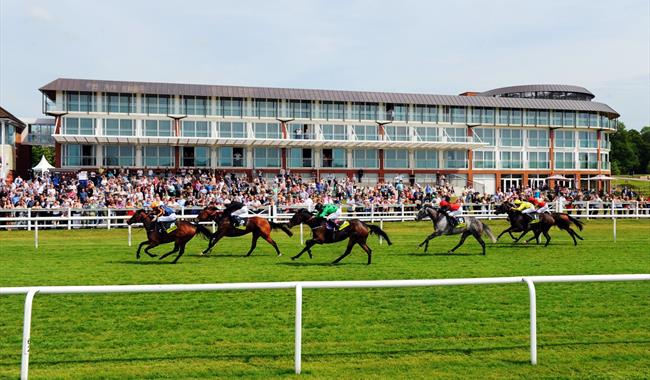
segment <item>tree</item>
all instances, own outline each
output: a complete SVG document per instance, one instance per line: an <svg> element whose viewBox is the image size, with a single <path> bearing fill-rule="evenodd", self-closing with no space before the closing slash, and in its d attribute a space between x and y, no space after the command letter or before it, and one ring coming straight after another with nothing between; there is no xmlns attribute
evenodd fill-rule
<svg viewBox="0 0 650 380"><path fill-rule="evenodd" d="M32 146L32 167L36 166L40 161L42 156L44 155L50 164L55 165L55 151L54 147L40 146Z"/></svg>
<svg viewBox="0 0 650 380"><path fill-rule="evenodd" d="M630 174L638 171L640 164L638 153L638 147L633 140L633 134L626 130L624 123L619 122L616 128L617 132L612 136L611 141L612 146L610 154L610 159L612 163L612 168L618 168L616 173L613 169L613 174Z"/></svg>

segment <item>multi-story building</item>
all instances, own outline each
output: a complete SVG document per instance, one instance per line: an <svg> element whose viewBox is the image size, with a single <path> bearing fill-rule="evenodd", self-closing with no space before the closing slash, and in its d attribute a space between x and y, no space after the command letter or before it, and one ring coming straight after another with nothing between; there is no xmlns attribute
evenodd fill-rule
<svg viewBox="0 0 650 380"><path fill-rule="evenodd" d="M614 131L618 113L607 105L591 101L594 95L582 87L563 85L536 85L509 87L480 93L468 92L458 96L394 93L246 87L66 79L57 79L41 88L44 113L55 117L56 167L85 168L212 169L273 175L284 169L309 177L338 176L359 177L366 183L392 179L399 175L419 183L434 182L442 175L462 186L466 182L489 192L502 188L547 184L553 186L557 180L568 186L594 188L603 186L597 175L609 174L609 135Z"/></svg>
<svg viewBox="0 0 650 380"><path fill-rule="evenodd" d="M25 128L25 124L20 120L2 107L0 107L0 180L12 180L16 169L17 157L16 143L20 143L20 138L18 138Z"/></svg>

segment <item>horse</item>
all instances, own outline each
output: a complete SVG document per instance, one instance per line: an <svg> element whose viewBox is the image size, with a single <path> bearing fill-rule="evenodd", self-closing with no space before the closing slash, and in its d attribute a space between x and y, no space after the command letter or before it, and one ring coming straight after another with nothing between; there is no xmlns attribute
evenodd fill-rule
<svg viewBox="0 0 650 380"><path fill-rule="evenodd" d="M447 216L430 205L426 205L421 208L416 217L416 221L422 220L428 217L432 220L434 228L434 232L427 237L418 247L424 246L424 251L427 252L429 241L434 238L443 235L449 235L462 234L461 238L458 244L447 253L452 253L458 248L463 245L467 237L471 235L478 241L482 248L482 254L486 255L486 247L485 243L481 237L482 234L486 234L494 244L496 240L490 228L484 223L473 217L465 217L468 226L458 228L449 223Z"/></svg>
<svg viewBox="0 0 650 380"><path fill-rule="evenodd" d="M352 219L348 220L349 225L338 231L328 231L326 227L326 219L315 215L306 209L302 208L297 210L288 223L289 229L297 225L304 224L308 225L312 231L312 238L305 242L305 247L296 255L292 257L292 261L298 259L303 253L308 252L310 258L313 258L311 248L316 244L331 244L349 239L345 252L331 264L336 264L351 253L352 248L357 244L366 252L368 258L367 265L371 265L371 259L372 251L366 243L368 236L373 233L382 237L390 246L392 243L388 235L380 227L365 223L357 219Z"/></svg>
<svg viewBox="0 0 650 380"><path fill-rule="evenodd" d="M516 244L528 231L533 231L534 236L526 241L526 243L530 242L534 238L539 245L539 235L543 234L546 240L545 246L547 246L551 239L550 235L547 233L555 223L551 215L546 213L539 215L539 221L536 223L530 223L530 219L525 215L519 211L515 210L511 204L505 201L504 203L497 205L495 209L495 214L508 214L507 219L510 223L510 227L509 227L498 235L497 240L506 233L509 233ZM518 238L515 238L512 234L512 232L522 232Z"/></svg>
<svg viewBox="0 0 650 380"><path fill-rule="evenodd" d="M218 241L224 237L236 237L245 235L252 233L253 235L250 249L245 256L250 256L255 248L258 240L261 237L274 247L278 257L282 256L276 242L271 238L270 234L272 229L280 229L285 232L289 237L293 236L292 231L283 224L273 222L261 217L251 217L247 218L245 229L239 229L232 225L229 217L224 217L223 212L214 206L208 206L199 212L197 217L199 221L215 221L217 224L217 231L213 234L207 249L202 252L202 256L208 254L212 248Z"/></svg>
<svg viewBox="0 0 650 380"><path fill-rule="evenodd" d="M157 255L150 253L149 250L159 245L174 242L174 249L162 255L159 259L162 259L178 251L178 254L172 263L175 264L184 253L186 244L196 235L200 233L203 236L209 239L212 235L208 229L200 225L191 223L184 221L176 221L177 228L173 231L166 234L162 234L155 228L155 224L144 209L140 209L133 214L131 218L127 220L127 224L142 223L147 231L147 236L148 240L141 242L136 253L136 258L140 259L140 252L143 246L147 244L144 252L151 257L156 257Z"/></svg>
<svg viewBox="0 0 650 380"><path fill-rule="evenodd" d="M539 233L545 234L546 242L544 246L548 246L550 242L551 238L548 232L553 225L566 232L572 237L575 246L577 246L576 236L579 240L584 240L576 231L571 228L571 224L574 224L578 229L582 231L584 227L583 223L577 219L565 213L552 212L550 213L544 213L539 215L540 221L537 223L530 224L525 216L520 212L514 210L511 204L505 202L497 207L497 214L504 211L508 214L508 219L511 224L511 228L507 229L499 235L499 237L510 229L514 227L513 231L517 232L518 230L522 231L522 235L515 239L515 243L519 241L527 232L532 230L536 235L525 242L530 242L534 237L539 244Z"/></svg>

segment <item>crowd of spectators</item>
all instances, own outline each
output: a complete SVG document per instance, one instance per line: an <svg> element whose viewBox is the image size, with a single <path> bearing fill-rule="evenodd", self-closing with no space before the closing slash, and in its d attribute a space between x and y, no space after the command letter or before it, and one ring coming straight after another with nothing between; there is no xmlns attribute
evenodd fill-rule
<svg viewBox="0 0 650 380"><path fill-rule="evenodd" d="M531 196L548 201L561 201L563 207L569 209L577 202L587 201L604 204L613 201L639 201L642 207L649 206L645 198L627 189L618 195L597 193L565 188L545 189L509 189L491 194L484 193L470 187L455 188L445 181L434 184L419 184L408 178L397 177L390 181L371 185L356 182L350 179L324 178L316 181L283 171L271 177L264 177L260 171L252 178L242 174L220 172L190 171L175 174L167 173L156 175L138 170L134 172L117 171L82 173L56 173L27 180L17 177L11 184L0 180L0 209L31 208L37 210L47 210L57 213L58 209L120 209L145 208L155 201L177 208L200 208L211 204L224 205L234 201L244 202L252 209L272 205L280 207L319 203L336 203L348 210L361 211L393 205L419 205L425 203L437 203L443 199L472 205L475 209L487 209L488 205L518 198L527 198Z"/></svg>

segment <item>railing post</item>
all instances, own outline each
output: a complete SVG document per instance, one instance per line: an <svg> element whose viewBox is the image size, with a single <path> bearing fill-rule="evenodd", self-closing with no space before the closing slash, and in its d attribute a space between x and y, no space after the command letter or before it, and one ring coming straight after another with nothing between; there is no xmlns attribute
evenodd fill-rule
<svg viewBox="0 0 650 380"><path fill-rule="evenodd" d="M530 304L530 346L531 362L532 366L537 364L537 339L536 316L536 292L535 288L534 283L531 279L527 278L523 278L523 280L527 285L529 290Z"/></svg>
<svg viewBox="0 0 650 380"><path fill-rule="evenodd" d="M401 221L404 222L404 205L402 202L401 207Z"/></svg>
<svg viewBox="0 0 650 380"><path fill-rule="evenodd" d="M110 230L111 228L111 209L109 208L107 208L107 229Z"/></svg>
<svg viewBox="0 0 650 380"><path fill-rule="evenodd" d="M613 218L613 239L615 243L617 239L617 218Z"/></svg>
<svg viewBox="0 0 650 380"><path fill-rule="evenodd" d="M130 225L128 225L128 246L131 247L132 243L132 226Z"/></svg>
<svg viewBox="0 0 650 380"><path fill-rule="evenodd" d="M301 354L302 332L302 285L298 284L296 287L296 293L295 316L295 374L301 374Z"/></svg>
<svg viewBox="0 0 650 380"><path fill-rule="evenodd" d="M72 222L71 218L72 214L71 209L69 206L67 209L68 227L67 229L70 230L72 229Z"/></svg>
<svg viewBox="0 0 650 380"><path fill-rule="evenodd" d="M301 222L300 227L300 244L301 246L304 245L304 240L303 229L303 225Z"/></svg>
<svg viewBox="0 0 650 380"><path fill-rule="evenodd" d="M374 203L371 203L371 222L374 223L374 210L375 206L374 208Z"/></svg>
<svg viewBox="0 0 650 380"><path fill-rule="evenodd" d="M383 231L383 219L384 218L380 219L380 227ZM381 245L383 244L383 240L380 234L379 239L379 244Z"/></svg>
<svg viewBox="0 0 650 380"><path fill-rule="evenodd" d="M32 289L27 292L25 301L24 318L23 335L22 348L21 371L21 380L25 380L28 379L29 358L31 339L30 340L31 330L31 325L32 309L33 299L38 290Z"/></svg>
<svg viewBox="0 0 650 380"><path fill-rule="evenodd" d="M35 249L38 249L39 242L38 241L38 220L35 220L34 223L34 233L35 245Z"/></svg>
<svg viewBox="0 0 650 380"><path fill-rule="evenodd" d="M31 231L32 225L31 217L32 218L31 212L31 208L28 208L27 211L28 223L27 221L28 231Z"/></svg>

